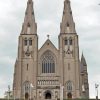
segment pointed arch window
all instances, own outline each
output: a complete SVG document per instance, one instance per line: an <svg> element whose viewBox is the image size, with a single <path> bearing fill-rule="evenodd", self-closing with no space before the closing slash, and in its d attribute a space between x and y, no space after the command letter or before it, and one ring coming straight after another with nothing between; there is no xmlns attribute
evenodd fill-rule
<svg viewBox="0 0 100 100"><path fill-rule="evenodd" d="M29 45L30 47L32 44L32 38L27 39L26 37L24 40L24 44L25 46Z"/></svg>
<svg viewBox="0 0 100 100"><path fill-rule="evenodd" d="M30 91L30 82L29 81L25 81L23 85L23 89L25 90L22 90L26 93L29 93Z"/></svg>
<svg viewBox="0 0 100 100"><path fill-rule="evenodd" d="M65 45L72 45L73 43L73 41L71 37L70 38L66 39L68 38L65 38Z"/></svg>
<svg viewBox="0 0 100 100"><path fill-rule="evenodd" d="M72 45L73 43L71 36L69 39L69 44Z"/></svg>
<svg viewBox="0 0 100 100"><path fill-rule="evenodd" d="M67 23L67 27L69 27L69 23Z"/></svg>
<svg viewBox="0 0 100 100"><path fill-rule="evenodd" d="M27 29L27 34L30 34L31 30L30 28L30 24L28 22Z"/></svg>
<svg viewBox="0 0 100 100"><path fill-rule="evenodd" d="M67 89L68 91L72 91L72 82L69 80L66 85L67 85Z"/></svg>
<svg viewBox="0 0 100 100"><path fill-rule="evenodd" d="M32 39L30 37L29 41L29 45L32 45Z"/></svg>
<svg viewBox="0 0 100 100"><path fill-rule="evenodd" d="M42 73L55 73L55 60L54 55L51 51L47 50L49 51L46 51L43 55L41 59L42 63L41 61L42 65Z"/></svg>
<svg viewBox="0 0 100 100"><path fill-rule="evenodd" d="M27 38L25 38L24 41L24 45L27 46Z"/></svg>
<svg viewBox="0 0 100 100"><path fill-rule="evenodd" d="M66 24L66 33L69 33L70 31L70 26L68 22Z"/></svg>
<svg viewBox="0 0 100 100"><path fill-rule="evenodd" d="M69 39L65 38L65 45L68 45L68 40Z"/></svg>

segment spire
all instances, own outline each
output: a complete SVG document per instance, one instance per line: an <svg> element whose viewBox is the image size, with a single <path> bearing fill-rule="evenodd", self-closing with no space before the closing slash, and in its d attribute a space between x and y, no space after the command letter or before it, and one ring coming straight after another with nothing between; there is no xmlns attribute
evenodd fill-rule
<svg viewBox="0 0 100 100"><path fill-rule="evenodd" d="M81 63L83 66L87 66L87 64L84 56L82 52Z"/></svg>
<svg viewBox="0 0 100 100"><path fill-rule="evenodd" d="M70 1L69 0L65 0L64 3L63 17L62 18L61 29L60 33L76 33L75 26L75 24L73 20L72 12L70 4Z"/></svg>
<svg viewBox="0 0 100 100"><path fill-rule="evenodd" d="M35 17L33 7L33 1L32 0L28 0L27 5L27 9L26 9L24 21L21 34L37 34L37 24L35 22Z"/></svg>
<svg viewBox="0 0 100 100"><path fill-rule="evenodd" d="M84 56L82 52L81 63L81 67L80 65L81 69L81 72L85 72L83 71L87 72L87 64Z"/></svg>

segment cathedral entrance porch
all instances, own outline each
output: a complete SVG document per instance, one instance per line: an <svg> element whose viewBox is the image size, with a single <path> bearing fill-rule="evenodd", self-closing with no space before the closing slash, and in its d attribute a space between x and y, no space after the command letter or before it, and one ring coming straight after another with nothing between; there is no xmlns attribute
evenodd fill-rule
<svg viewBox="0 0 100 100"><path fill-rule="evenodd" d="M25 100L28 100L29 98L29 94L27 93L25 93Z"/></svg>
<svg viewBox="0 0 100 100"><path fill-rule="evenodd" d="M46 91L45 94L45 99L52 99L52 96L50 91Z"/></svg>
<svg viewBox="0 0 100 100"><path fill-rule="evenodd" d="M72 94L70 93L68 93L67 96L68 99L72 99Z"/></svg>

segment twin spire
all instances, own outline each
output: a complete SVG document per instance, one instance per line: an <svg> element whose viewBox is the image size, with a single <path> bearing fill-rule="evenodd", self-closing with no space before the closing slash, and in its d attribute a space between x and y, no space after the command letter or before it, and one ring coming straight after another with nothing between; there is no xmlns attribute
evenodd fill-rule
<svg viewBox="0 0 100 100"><path fill-rule="evenodd" d="M70 2L69 0L65 0L64 3L64 7L62 21L60 28L61 27L60 31L61 29L60 33L76 33L75 26L75 24L73 20L72 12Z"/></svg>
<svg viewBox="0 0 100 100"><path fill-rule="evenodd" d="M27 4L27 8L26 9L24 21L21 34L37 34L37 25L35 21L35 17L33 7L33 1L32 0L28 0Z"/></svg>
<svg viewBox="0 0 100 100"><path fill-rule="evenodd" d="M32 0L28 0L27 5L26 14L25 12L25 17L23 25L21 34L37 34L37 25L35 21L35 17L33 7L33 1ZM60 33L76 33L75 26L73 19L72 13L70 5L70 1L69 0L65 0L64 3L64 7L62 20L61 25Z"/></svg>

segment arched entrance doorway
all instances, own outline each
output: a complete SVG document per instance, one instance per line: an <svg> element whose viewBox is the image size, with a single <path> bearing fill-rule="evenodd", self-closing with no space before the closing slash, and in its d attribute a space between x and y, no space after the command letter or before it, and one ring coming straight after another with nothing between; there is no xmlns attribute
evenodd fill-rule
<svg viewBox="0 0 100 100"><path fill-rule="evenodd" d="M52 98L51 93L52 92L48 91L46 92L45 93L45 99L51 99Z"/></svg>
<svg viewBox="0 0 100 100"><path fill-rule="evenodd" d="M29 94L27 93L25 93L25 100L28 100L29 98Z"/></svg>
<svg viewBox="0 0 100 100"><path fill-rule="evenodd" d="M70 93L68 93L67 96L68 99L71 99L72 98L72 94Z"/></svg>

